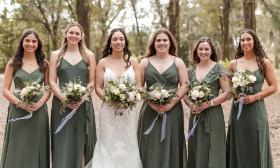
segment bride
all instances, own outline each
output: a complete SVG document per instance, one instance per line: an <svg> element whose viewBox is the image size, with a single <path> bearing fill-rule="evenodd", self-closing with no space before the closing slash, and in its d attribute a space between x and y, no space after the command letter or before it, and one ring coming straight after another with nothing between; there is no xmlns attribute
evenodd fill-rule
<svg viewBox="0 0 280 168"><path fill-rule="evenodd" d="M137 137L138 113L134 110L127 109L122 113L116 114L114 109L105 102L101 106L99 121L100 123L100 135L96 145L91 165L88 165L87 168L142 168L139 151ZM128 41L125 32L120 27L112 30L107 41L107 43L103 52L103 57L98 63L96 71L96 94L104 101L105 99L103 89L105 83L111 80L126 79L140 81L140 73L139 66L136 60L130 59L131 53L128 48Z"/></svg>

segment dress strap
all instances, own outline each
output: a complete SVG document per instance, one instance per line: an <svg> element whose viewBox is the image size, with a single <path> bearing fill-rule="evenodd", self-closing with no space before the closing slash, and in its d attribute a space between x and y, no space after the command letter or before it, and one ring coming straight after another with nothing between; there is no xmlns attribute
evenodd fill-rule
<svg viewBox="0 0 280 168"><path fill-rule="evenodd" d="M237 71L237 59L235 60L234 71Z"/></svg>

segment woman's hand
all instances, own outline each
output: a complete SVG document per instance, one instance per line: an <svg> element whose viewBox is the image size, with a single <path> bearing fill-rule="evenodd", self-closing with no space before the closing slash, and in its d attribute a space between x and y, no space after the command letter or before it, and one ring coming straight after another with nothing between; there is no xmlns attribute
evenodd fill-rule
<svg viewBox="0 0 280 168"><path fill-rule="evenodd" d="M148 105L154 110L160 113L163 113L164 111L164 109L159 105L149 102Z"/></svg>
<svg viewBox="0 0 280 168"><path fill-rule="evenodd" d="M28 109L32 112L36 111L40 108L41 108L44 103L42 102L44 101L39 100L39 101L30 105L28 105Z"/></svg>
<svg viewBox="0 0 280 168"><path fill-rule="evenodd" d="M249 104L255 102L257 99L255 95L248 95L244 97L244 104Z"/></svg>

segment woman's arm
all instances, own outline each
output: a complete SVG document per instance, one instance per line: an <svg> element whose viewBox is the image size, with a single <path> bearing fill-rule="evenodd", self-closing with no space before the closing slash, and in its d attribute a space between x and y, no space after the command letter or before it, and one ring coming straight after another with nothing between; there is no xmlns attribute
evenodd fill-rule
<svg viewBox="0 0 280 168"><path fill-rule="evenodd" d="M88 52L89 64L89 83L87 84L87 88L89 91L90 94L93 90L95 85L95 78L96 62L95 55L90 51L88 49L87 54Z"/></svg>
<svg viewBox="0 0 280 168"><path fill-rule="evenodd" d="M258 100L263 99L271 95L277 91L277 81L274 69L272 64L269 59L264 59L264 61L266 68L264 74L265 72L265 78L268 84L268 87L261 91L253 95L249 95L244 98L244 104L248 104L254 102Z"/></svg>
<svg viewBox="0 0 280 168"><path fill-rule="evenodd" d="M95 79L96 85L95 83L96 88L95 91L99 98L103 100L104 101L105 101L105 97L103 89L104 85L104 70L105 68L104 63L104 59L101 59L98 64L96 68L96 72Z"/></svg>
<svg viewBox="0 0 280 168"><path fill-rule="evenodd" d="M65 97L60 91L60 89L57 83L57 65L58 55L59 51L56 51L52 53L50 58L49 71L49 84L55 96L59 99L60 99L60 101L64 103L65 101Z"/></svg>

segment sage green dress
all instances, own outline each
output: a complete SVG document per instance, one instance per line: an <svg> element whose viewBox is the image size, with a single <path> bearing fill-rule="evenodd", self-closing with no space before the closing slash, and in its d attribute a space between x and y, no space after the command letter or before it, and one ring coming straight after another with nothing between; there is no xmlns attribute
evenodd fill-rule
<svg viewBox="0 0 280 168"><path fill-rule="evenodd" d="M271 154L270 142L269 137L269 129L266 109L265 104L263 99L261 99L249 104L244 104L242 110L241 115L237 121L238 106L232 104L231 115L229 121L229 127L227 135L227 168L272 168L273 166ZM264 82L264 73L258 70L254 72L255 77L256 75L257 81L253 85L253 93L251 94L256 94L262 90L262 86Z"/></svg>
<svg viewBox="0 0 280 168"><path fill-rule="evenodd" d="M179 102L167 113L166 132L165 138L161 143L162 116L157 120L153 129L148 135L144 135L144 133L149 127L157 116L159 114L155 111L146 103L143 104L140 114L140 119L138 127L138 139L139 143L140 155L142 162L143 168L181 168L185 167L186 155L186 149L184 133L184 121L183 110L181 102ZM156 70L149 61L145 73L145 77L147 88L156 83L160 83L164 85L173 89L178 87L179 79L176 65L174 63L165 71L161 74Z"/></svg>
<svg viewBox="0 0 280 168"><path fill-rule="evenodd" d="M221 105L217 105L204 110L201 112L199 121L193 135L189 137L188 144L188 155L187 168L226 168L226 148L225 125L223 111ZM204 82L211 86L214 97L217 97L221 88L220 86L219 77L227 74L225 70L221 64L216 64L208 73L201 82ZM198 82L196 76L196 66L194 66L189 69L189 78L190 82ZM191 112L189 122L189 131L193 126L194 116Z"/></svg>
<svg viewBox="0 0 280 168"><path fill-rule="evenodd" d="M46 103L40 108L36 111L34 111L32 117L28 119L24 120L19 120L14 122L10 122L7 120L24 117L30 113L20 108L18 108L13 104L9 104L8 111L3 148L1 162L1 168L49 168L50 164L49 153L49 134L48 113ZM24 82L38 80L42 86L44 80L44 76L42 72L38 68L30 74L22 69L16 70L13 77L15 88L21 90L25 86ZM35 99L39 100L42 96L39 96ZM18 94L14 93L15 96L19 98Z"/></svg>
<svg viewBox="0 0 280 168"><path fill-rule="evenodd" d="M61 102L58 98L54 96L53 98L51 114L51 120L52 160L52 168L81 168L82 162L85 165L90 161L93 155L94 148L96 140L96 133L94 111L93 107L92 100L86 101L79 107L75 114L62 129L61 131L56 134L53 134L57 128L59 124L66 115L70 113L71 109L66 108L65 112L60 111L61 106ZM83 86L86 86L89 81L89 72L88 67L83 60L74 65L71 64L62 57L60 65L57 69L57 75L59 80L59 84L60 88L70 81L77 80L81 81Z"/></svg>

